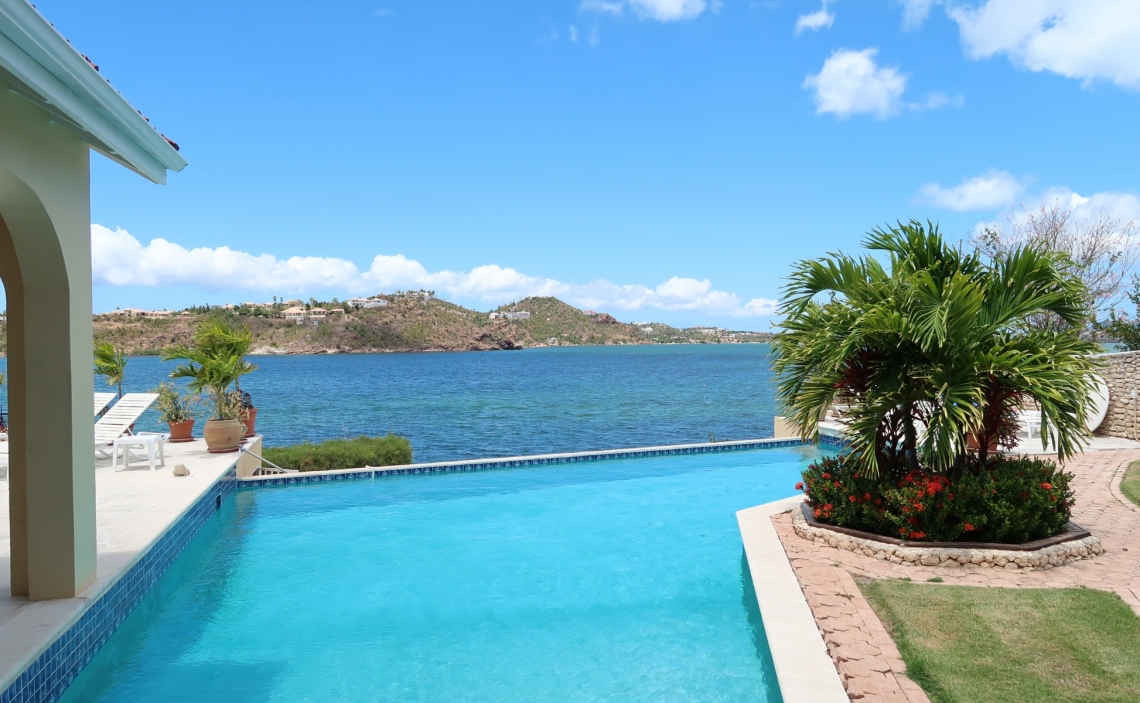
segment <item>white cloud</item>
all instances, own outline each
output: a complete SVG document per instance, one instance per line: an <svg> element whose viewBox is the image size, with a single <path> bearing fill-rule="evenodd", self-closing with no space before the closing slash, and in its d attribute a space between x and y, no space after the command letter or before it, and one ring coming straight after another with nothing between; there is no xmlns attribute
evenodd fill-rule
<svg viewBox="0 0 1140 703"><path fill-rule="evenodd" d="M624 5L622 0L582 0L580 7L581 10L616 15L621 15L624 11Z"/></svg>
<svg viewBox="0 0 1140 703"><path fill-rule="evenodd" d="M908 30L920 26L926 19L935 1L936 0L897 0L903 7L903 27Z"/></svg>
<svg viewBox="0 0 1140 703"><path fill-rule="evenodd" d="M569 31L569 35L571 42L576 43L578 42L578 31L576 27L570 24Z"/></svg>
<svg viewBox="0 0 1140 703"><path fill-rule="evenodd" d="M922 23L935 1L945 5L948 15L958 24L964 52L972 59L984 59L1005 53L1016 66L1033 71L1047 71L1088 83L1102 78L1126 88L1140 89L1140 11L1135 0L988 0L966 3L955 0L899 0L904 6L904 26L912 27Z"/></svg>
<svg viewBox="0 0 1140 703"><path fill-rule="evenodd" d="M339 291L350 295L409 289L430 289L447 297L495 304L532 295L555 296L580 307L621 311L652 310L697 312L740 317L768 316L774 314L778 301L762 298L745 301L733 293L715 290L709 280L674 277L654 288L641 285L619 285L602 279L583 285L567 283L548 278L526 275L514 269L491 265L479 266L467 272L447 270L429 273L420 263L400 255L376 255L367 271L361 271L352 261L328 257L293 257L282 260L268 254L254 255L225 247L192 249L158 238L145 245L123 229L112 229L92 224L92 259L94 284L144 286L191 285L214 291L255 291L267 294L305 295L321 291Z"/></svg>
<svg viewBox="0 0 1140 703"><path fill-rule="evenodd" d="M906 87L907 77L895 68L878 66L874 59L878 49L870 48L862 51L840 49L831 54L818 74L809 75L802 84L804 88L813 90L817 114L832 113L841 118L855 114L870 113L883 120L896 113L902 105L901 97Z"/></svg>
<svg viewBox="0 0 1140 703"><path fill-rule="evenodd" d="M983 175L965 179L957 186L945 188L935 183L924 184L919 190L918 200L958 212L989 210L993 210L1014 204L1025 188L1023 184L1008 172L991 170Z"/></svg>
<svg viewBox="0 0 1140 703"><path fill-rule="evenodd" d="M822 28L830 28L833 24L836 16L828 11L829 0L823 0L821 8L817 11L812 13L801 15L797 18L795 29L797 35L801 33L806 29L817 31Z"/></svg>
<svg viewBox="0 0 1140 703"><path fill-rule="evenodd" d="M1140 197L1133 193L1110 191L1095 193L1089 196L1083 196L1067 187L1054 187L1027 201L1023 206L1028 210L1034 210L1043 205L1047 206L1056 203L1069 207L1077 220L1089 220L1104 215L1123 222L1140 221Z"/></svg>
<svg viewBox="0 0 1140 703"><path fill-rule="evenodd" d="M599 12L614 15L622 15L627 7L637 16L664 22L692 19L703 13L710 6L706 0L582 0L580 7L583 11ZM713 0L713 12L720 10L721 3Z"/></svg>

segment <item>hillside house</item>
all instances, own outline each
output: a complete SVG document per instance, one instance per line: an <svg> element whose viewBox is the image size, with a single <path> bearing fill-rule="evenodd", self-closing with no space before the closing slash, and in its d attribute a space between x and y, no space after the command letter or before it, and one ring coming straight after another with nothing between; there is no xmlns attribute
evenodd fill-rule
<svg viewBox="0 0 1140 703"><path fill-rule="evenodd" d="M287 308L280 313L280 315L283 319L295 321L298 324L302 324L306 316L306 312L303 307L296 306Z"/></svg>

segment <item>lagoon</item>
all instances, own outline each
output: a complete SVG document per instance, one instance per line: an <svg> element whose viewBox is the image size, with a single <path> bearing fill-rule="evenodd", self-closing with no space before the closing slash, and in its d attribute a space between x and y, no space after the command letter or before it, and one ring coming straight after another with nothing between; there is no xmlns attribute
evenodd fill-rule
<svg viewBox="0 0 1140 703"><path fill-rule="evenodd" d="M509 352L463 352L249 357L260 369L242 380L259 410L257 425L269 446L366 434L396 433L409 437L417 462L605 449L772 436L776 403L767 344L729 344L539 348ZM134 357L128 363L125 391L146 391L165 379L175 364L152 357ZM152 410L141 421L138 430L161 429ZM101 379L95 378L98 391L107 388Z"/></svg>

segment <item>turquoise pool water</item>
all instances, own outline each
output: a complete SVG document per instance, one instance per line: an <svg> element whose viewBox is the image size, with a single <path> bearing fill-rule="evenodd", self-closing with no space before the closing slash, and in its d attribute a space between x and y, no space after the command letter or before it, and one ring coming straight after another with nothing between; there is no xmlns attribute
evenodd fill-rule
<svg viewBox="0 0 1140 703"><path fill-rule="evenodd" d="M743 558L735 511L793 494L800 471L819 450L795 448L591 462L483 472L390 477L341 483L241 490L229 500L68 690L64 701L229 701L255 702L416 701L780 701L771 658Z"/></svg>

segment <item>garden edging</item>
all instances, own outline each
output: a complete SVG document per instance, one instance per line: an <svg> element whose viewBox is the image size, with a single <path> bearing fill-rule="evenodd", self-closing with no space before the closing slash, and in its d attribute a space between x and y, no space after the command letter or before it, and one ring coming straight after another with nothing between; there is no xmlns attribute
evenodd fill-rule
<svg viewBox="0 0 1140 703"><path fill-rule="evenodd" d="M1019 549L958 546L950 547L925 546L921 547L897 544L852 534L853 530L839 531L830 527L811 523L802 510L792 510L794 532L801 538L897 564L917 566L963 566L971 564L986 568L1023 569L1048 569L1071 562L1091 558L1104 552L1100 538L1091 534L1075 539L1048 544L1035 549Z"/></svg>

